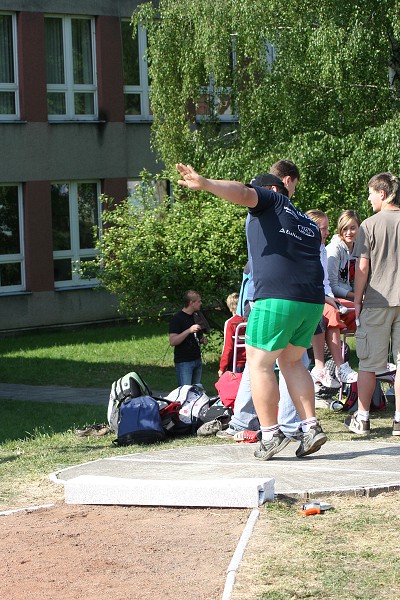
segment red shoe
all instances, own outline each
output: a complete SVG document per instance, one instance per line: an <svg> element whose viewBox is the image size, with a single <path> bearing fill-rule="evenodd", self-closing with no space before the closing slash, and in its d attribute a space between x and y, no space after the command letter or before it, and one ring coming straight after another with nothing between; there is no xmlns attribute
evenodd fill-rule
<svg viewBox="0 0 400 600"><path fill-rule="evenodd" d="M233 438L236 442L243 443L255 443L261 440L261 431L243 430L234 434Z"/></svg>

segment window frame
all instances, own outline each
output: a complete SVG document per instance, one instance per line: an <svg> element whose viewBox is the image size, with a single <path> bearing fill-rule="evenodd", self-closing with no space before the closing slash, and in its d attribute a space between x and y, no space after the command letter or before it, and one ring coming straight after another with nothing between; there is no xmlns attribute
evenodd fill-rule
<svg viewBox="0 0 400 600"><path fill-rule="evenodd" d="M1 182L0 187L10 187L14 186L17 187L18 193L18 224L20 247L20 252L12 254L0 254L0 264L20 264L21 274L21 284L17 285L5 286L1 286L1 278L0 281L0 295L4 295L12 293L22 292L26 290L25 258L24 243L24 222L23 199L23 189L21 183L9 183Z"/></svg>
<svg viewBox="0 0 400 600"><path fill-rule="evenodd" d="M12 45L13 59L14 79L14 83L8 83L0 82L0 92L14 92L15 113L0 113L0 121L13 121L20 120L19 84L18 61L17 25L16 13L4 11L0 11L0 15L5 16L11 16L12 32Z"/></svg>
<svg viewBox="0 0 400 600"><path fill-rule="evenodd" d="M81 121L94 121L98 119L98 94L97 75L96 52L96 28L95 17L87 15L74 15L44 14L45 21L48 18L60 19L62 24L63 42L64 76L65 80L64 84L48 84L46 74L46 93L53 92L65 93L65 104L66 110L65 114L50 114L48 111L48 118L49 122ZM73 78L73 54L72 31L72 20L89 20L91 25L92 76L93 80L93 84L75 84ZM93 93L93 113L89 114L75 114L75 93L83 93L88 92Z"/></svg>
<svg viewBox="0 0 400 600"><path fill-rule="evenodd" d="M219 114L218 107L221 105L220 98L224 96L229 96L231 99L232 91L232 87L220 87L215 85L213 76L210 76L210 82L208 86L204 86L200 88L200 91L198 103L200 103L202 98L206 99L203 102L209 107L214 106L214 114L209 110L207 114L200 113L196 111L196 121L200 122L212 119L217 119L221 122L230 123L237 122L239 117L237 113L223 114ZM208 97L212 98L213 102L207 101Z"/></svg>
<svg viewBox="0 0 400 600"><path fill-rule="evenodd" d="M127 95L140 95L140 115L129 115L125 114L125 122L150 121L154 120L150 108L150 87L148 77L148 68L146 56L147 46L147 34L146 29L139 25L137 35L134 41L132 37L132 43L137 43L138 47L139 65L139 85L125 85L125 81L123 86L124 102ZM122 22L130 22L130 19L121 19L120 25L121 27L121 45L123 44L122 29Z"/></svg>
<svg viewBox="0 0 400 600"><path fill-rule="evenodd" d="M199 95L198 104L200 104L202 98L205 98L204 102L208 107L208 113L204 114L196 112L196 121L200 122L212 119L218 119L220 122L231 123L238 121L238 114L233 112L232 111L232 97L234 93L231 86L224 87L217 84L214 79L214 74L209 74L209 84L200 88ZM230 55L232 74L232 78L235 77L237 66L237 55L236 50L237 34L231 34L231 48ZM221 105L221 97L228 96L230 100L229 104L231 111L229 114L224 114L219 112L219 108ZM212 100L207 102L207 98Z"/></svg>
<svg viewBox="0 0 400 600"><path fill-rule="evenodd" d="M101 236L102 229L101 210L102 206L101 199L101 182L97 180L90 179L86 180L51 181L51 185L60 185L67 184L69 188L69 212L70 234L70 249L64 250L53 250L53 267L56 259L71 259L71 280L66 280L54 281L54 288L59 289L80 288L95 287L99 285L98 278L82 279L79 274L81 261L82 258L94 258L98 253L97 248L81 249L79 244L79 222L78 199L78 185L86 183L96 184L97 192L96 196L98 211L97 225L99 232L99 236ZM73 198L71 201L71 190L73 190Z"/></svg>
<svg viewBox="0 0 400 600"><path fill-rule="evenodd" d="M130 206L134 212L142 212L149 209L153 210L162 204L165 199L170 196L170 183L168 179L152 179L148 182L144 182L143 179L136 177L127 178L127 198Z"/></svg>

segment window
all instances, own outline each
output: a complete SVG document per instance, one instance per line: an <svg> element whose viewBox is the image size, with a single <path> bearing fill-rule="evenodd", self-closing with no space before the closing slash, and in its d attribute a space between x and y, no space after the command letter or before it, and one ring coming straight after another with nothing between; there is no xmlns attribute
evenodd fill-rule
<svg viewBox="0 0 400 600"><path fill-rule="evenodd" d="M21 291L25 289L24 257L23 248L22 200L22 190L21 186L13 184L7 185L0 184L0 293Z"/></svg>
<svg viewBox="0 0 400 600"><path fill-rule="evenodd" d="M236 117L232 113L231 92L231 88L223 88L216 86L213 77L210 77L210 81L209 85L202 88L200 98L197 104L196 114L200 117L216 117L223 121L232 121Z"/></svg>
<svg viewBox="0 0 400 600"><path fill-rule="evenodd" d="M81 273L82 263L93 259L97 252L95 248L97 239L95 234L94 227L100 228L100 217L99 184L95 182L63 182L61 183L53 183L51 187L52 213L53 245L54 273L55 288L59 288L75 286L88 286L98 282L94 279L82 278Z"/></svg>
<svg viewBox="0 0 400 600"><path fill-rule="evenodd" d="M16 22L15 15L0 13L0 120L14 120L19 118L18 88L16 42Z"/></svg>
<svg viewBox="0 0 400 600"><path fill-rule="evenodd" d="M45 20L45 37L48 111L49 120L93 120L97 115L97 92L95 74L94 20L91 18L47 16Z"/></svg>
<svg viewBox="0 0 400 600"><path fill-rule="evenodd" d="M233 106L234 97L233 86L236 73L236 34L231 34L231 50L229 54L229 58L230 72L229 77L230 81L224 86L219 85L215 82L213 74L209 76L209 85L200 89L200 96L197 103L196 113L199 118L217 118L221 121L232 121L237 119Z"/></svg>
<svg viewBox="0 0 400 600"><path fill-rule="evenodd" d="M153 209L160 205L170 192L169 181L164 179L144 181L141 179L133 179L127 181L128 193L128 197L130 204L135 210L135 212L143 213L144 210Z"/></svg>
<svg viewBox="0 0 400 600"><path fill-rule="evenodd" d="M125 109L125 115L127 120L149 119L151 115L149 104L149 89L147 63L145 57L145 53L147 45L146 34L145 30L139 27L137 36L133 40L132 35L132 28L128 20L121 20L121 30L123 57L123 66Z"/></svg>
<svg viewBox="0 0 400 600"><path fill-rule="evenodd" d="M215 118L221 121L236 121L238 117L236 109L234 105L235 98L234 94L237 62L236 45L236 34L231 34L231 47L229 59L230 69L228 80L224 86L218 85L213 75L210 75L208 85L204 85L201 89L199 98L196 104L196 114L199 119ZM263 57L266 63L268 72L272 71L272 65L276 58L276 49L267 41L263 50Z"/></svg>

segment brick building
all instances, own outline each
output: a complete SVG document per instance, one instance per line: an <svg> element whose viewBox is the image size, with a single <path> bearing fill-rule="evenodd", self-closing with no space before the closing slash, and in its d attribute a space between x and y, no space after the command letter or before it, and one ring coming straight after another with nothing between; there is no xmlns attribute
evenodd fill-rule
<svg viewBox="0 0 400 600"><path fill-rule="evenodd" d="M105 320L116 317L116 300L97 286L96 282L80 279L79 265L94 255L92 227L101 223L100 195L104 193L117 199L125 198L144 167L151 172L160 172L149 144L151 118L149 106L147 67L144 60L145 34L141 30L136 40L132 40L129 19L138 2L131 0L0 0L0 331L42 326Z"/></svg>

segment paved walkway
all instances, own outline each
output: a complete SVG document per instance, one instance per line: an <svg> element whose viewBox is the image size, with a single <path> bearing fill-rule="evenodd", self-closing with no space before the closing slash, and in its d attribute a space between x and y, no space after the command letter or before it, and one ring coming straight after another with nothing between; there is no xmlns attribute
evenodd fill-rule
<svg viewBox="0 0 400 600"><path fill-rule="evenodd" d="M143 452L93 461L62 470L52 478L62 484L78 477L98 477L113 478L114 482L125 480L140 481L145 486L147 481L160 481L165 480L185 482L196 480L257 480L270 478L274 480L275 494L289 496L314 497L319 494L334 493L376 494L380 492L400 489L400 438L390 437L383 443L366 438L339 442L328 441L319 452L303 459L296 459L295 454L296 445L292 443L281 453L268 462L257 461L253 456L254 445L239 444L231 442L206 446L196 446ZM92 404L107 406L109 390L100 389L75 389L58 386L35 386L0 384L0 398L21 400Z"/></svg>
<svg viewBox="0 0 400 600"><path fill-rule="evenodd" d="M62 386L34 386L19 384L8 384L0 383L0 398L6 399L64 403L75 403L93 405L107 405L109 397L110 389L96 388L73 388Z"/></svg>
<svg viewBox="0 0 400 600"><path fill-rule="evenodd" d="M33 386L21 384L10 384L0 383L0 398L7 399L37 401L45 402L68 403L73 403L92 405L108 405L110 388L74 388L63 386ZM153 390L154 396L162 396L164 392Z"/></svg>

